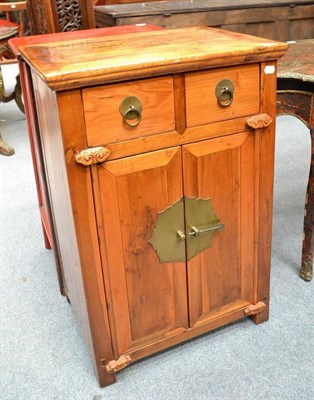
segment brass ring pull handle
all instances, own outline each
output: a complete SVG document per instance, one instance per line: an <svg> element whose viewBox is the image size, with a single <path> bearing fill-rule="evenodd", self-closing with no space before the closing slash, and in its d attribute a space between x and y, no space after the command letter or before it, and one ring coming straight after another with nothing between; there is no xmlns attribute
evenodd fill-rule
<svg viewBox="0 0 314 400"><path fill-rule="evenodd" d="M213 231L220 230L224 229L224 224L217 224L219 225L212 226L202 229L197 228L196 226L192 226L191 228L192 230L188 235L190 236L197 237L204 233L210 232Z"/></svg>
<svg viewBox="0 0 314 400"><path fill-rule="evenodd" d="M223 80L222 80L217 84L215 92L219 105L223 107L228 107L233 102L234 86L233 82L231 80L225 79Z"/></svg>
<svg viewBox="0 0 314 400"><path fill-rule="evenodd" d="M132 96L125 98L120 105L119 111L123 119L124 124L131 128L138 126L141 121L142 117L142 104L140 100L136 97Z"/></svg>

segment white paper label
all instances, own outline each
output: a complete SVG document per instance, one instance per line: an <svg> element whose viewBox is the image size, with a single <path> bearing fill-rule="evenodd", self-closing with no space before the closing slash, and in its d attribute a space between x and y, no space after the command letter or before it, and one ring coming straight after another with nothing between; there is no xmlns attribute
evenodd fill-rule
<svg viewBox="0 0 314 400"><path fill-rule="evenodd" d="M273 74L275 71L275 66L273 65L268 65L270 66L266 66L264 69L264 73L267 74Z"/></svg>

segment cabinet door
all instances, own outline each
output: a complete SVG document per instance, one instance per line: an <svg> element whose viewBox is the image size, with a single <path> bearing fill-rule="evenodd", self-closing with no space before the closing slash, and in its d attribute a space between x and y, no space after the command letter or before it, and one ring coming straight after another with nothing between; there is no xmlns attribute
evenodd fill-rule
<svg viewBox="0 0 314 400"><path fill-rule="evenodd" d="M148 243L154 229L157 215L183 197L181 147L168 149L103 163L97 166L93 172L97 217L108 307L114 348L117 355L148 344L172 335L188 326L186 271L186 262L177 262L161 263L154 248ZM179 223L184 231L184 216L182 207L182 218Z"/></svg>
<svg viewBox="0 0 314 400"><path fill-rule="evenodd" d="M183 147L183 159L184 193L187 198L210 199L212 209L220 224L225 225L222 230L201 233L199 237L188 235L195 223L191 215L186 214L187 250L188 260L187 264L189 309L190 325L205 323L222 314L252 302L253 290L254 242L254 133L241 133L188 145ZM190 249L197 240L205 240L206 234L211 242L211 246L191 258ZM206 226L199 227L206 230Z"/></svg>

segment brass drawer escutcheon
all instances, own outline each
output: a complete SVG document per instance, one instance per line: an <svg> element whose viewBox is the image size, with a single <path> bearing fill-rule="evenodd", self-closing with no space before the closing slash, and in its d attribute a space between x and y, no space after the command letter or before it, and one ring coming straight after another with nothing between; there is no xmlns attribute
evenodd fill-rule
<svg viewBox="0 0 314 400"><path fill-rule="evenodd" d="M136 128L134 127L138 126L141 121L142 117L142 104L139 98L134 96L130 96L130 97L125 98L120 105L119 111L123 119L124 124L131 128ZM134 122L129 122L132 121Z"/></svg>
<svg viewBox="0 0 314 400"><path fill-rule="evenodd" d="M218 83L216 87L215 92L219 105L223 107L227 107L230 106L233 101L233 97L234 91L235 89L234 84L231 80L227 79L223 79Z"/></svg>

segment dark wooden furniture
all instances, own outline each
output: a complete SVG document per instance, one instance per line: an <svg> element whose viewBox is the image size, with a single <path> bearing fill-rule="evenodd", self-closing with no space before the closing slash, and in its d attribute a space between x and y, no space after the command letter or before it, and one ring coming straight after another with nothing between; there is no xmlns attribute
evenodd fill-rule
<svg viewBox="0 0 314 400"><path fill-rule="evenodd" d="M233 321L251 315L256 323L267 321L269 312L269 286L274 144L274 120L276 113L276 60L286 52L287 44L202 27L173 30L169 45L169 32L163 30L33 45L26 40L18 47L28 75L28 88L35 103L35 111L52 212L63 268L67 293L92 353L101 386L115 382L115 373L132 362Z"/></svg>
<svg viewBox="0 0 314 400"><path fill-rule="evenodd" d="M184 0L179 2L175 1L149 2L96 6L95 11L96 25L100 27L130 24L136 24L147 23L166 28L176 28L192 26L210 26L267 38L275 40L292 40L314 38L314 0L277 0L273 1L265 0L196 0L192 1Z"/></svg>
<svg viewBox="0 0 314 400"><path fill-rule="evenodd" d="M304 234L302 250L302 261L300 273L300 277L306 281L311 281L313 274L313 258L314 238L313 234L314 224L314 39L310 40L305 40L290 44L288 52L280 61L278 67L277 102L277 114L290 114L297 117L309 128L311 137L312 149L312 153L311 164L307 189L304 219Z"/></svg>
<svg viewBox="0 0 314 400"><path fill-rule="evenodd" d="M55 228L48 190L48 184L44 166L44 162L43 155L41 150L36 113L31 85L30 71L19 55L18 47L27 43L32 44L43 44L49 42L59 42L76 39L104 37L123 33L156 30L160 28L149 26L142 27L128 26L116 27L93 30L84 30L24 37L15 38L9 42L13 52L19 61L19 68L25 106L25 110L33 164L36 185L45 246L48 249L52 249L54 253L55 263L61 294L67 295L62 269L62 262L59 249L58 239L55 233Z"/></svg>
<svg viewBox="0 0 314 400"><path fill-rule="evenodd" d="M31 0L27 2L29 20L32 34L34 35L61 32L74 31L82 29L90 29L95 27L95 24L93 8L95 1L91 0Z"/></svg>

